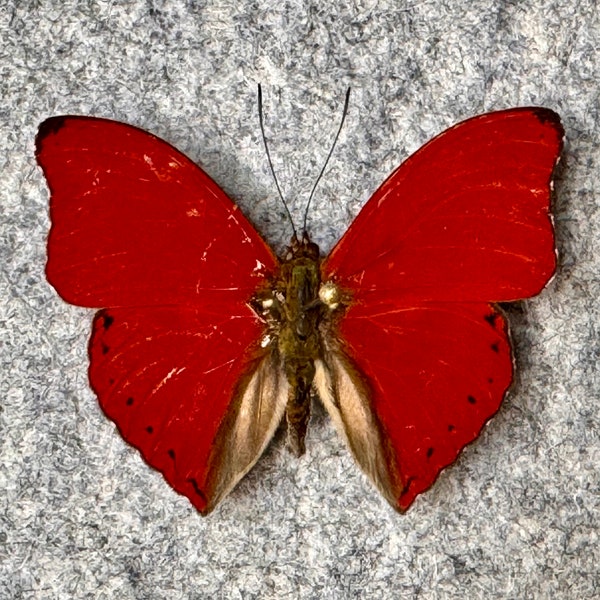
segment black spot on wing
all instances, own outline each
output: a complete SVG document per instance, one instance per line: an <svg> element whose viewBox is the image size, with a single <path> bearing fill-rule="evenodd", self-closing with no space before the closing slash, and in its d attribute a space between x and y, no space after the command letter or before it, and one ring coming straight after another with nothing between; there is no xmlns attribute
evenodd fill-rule
<svg viewBox="0 0 600 600"><path fill-rule="evenodd" d="M449 424L448 427L448 431L451 432L455 431L456 428L455 427L453 424Z"/></svg>
<svg viewBox="0 0 600 600"><path fill-rule="evenodd" d="M487 380L489 384L492 384L494 381L495 380L491 377L487 377L489 378Z"/></svg>
<svg viewBox="0 0 600 600"><path fill-rule="evenodd" d="M132 406L134 402L134 398L132 397L128 397L126 401L126 405L128 406Z"/></svg>
<svg viewBox="0 0 600 600"><path fill-rule="evenodd" d="M102 342L101 347L102 354L106 355L109 351L110 350L109 346Z"/></svg>
<svg viewBox="0 0 600 600"><path fill-rule="evenodd" d="M107 313L103 313L102 316L103 322L103 326L105 331L109 329L113 323L114 321L114 317Z"/></svg>
<svg viewBox="0 0 600 600"><path fill-rule="evenodd" d="M414 482L417 478L414 476L410 476L406 481L404 485L404 491L406 491L412 486Z"/></svg>
<svg viewBox="0 0 600 600"><path fill-rule="evenodd" d="M148 426L147 425L146 430L149 434L152 434L154 430L152 426Z"/></svg>
<svg viewBox="0 0 600 600"><path fill-rule="evenodd" d="M434 448L433 447L429 447L426 454L428 459L432 456L434 452Z"/></svg>
<svg viewBox="0 0 600 600"><path fill-rule="evenodd" d="M493 312L484 316L484 320L489 323L491 327L495 329L496 325L496 321L499 315Z"/></svg>
<svg viewBox="0 0 600 600"><path fill-rule="evenodd" d="M206 504L208 504L208 501L205 495L199 487L197 482L195 478L191 478L187 480L193 487L196 494L201 497Z"/></svg>
<svg viewBox="0 0 600 600"><path fill-rule="evenodd" d="M491 350L496 353L499 353L499 344L496 342L495 342L490 345Z"/></svg>
<svg viewBox="0 0 600 600"><path fill-rule="evenodd" d="M477 403L477 401L475 397L471 395L468 395L467 400L470 404L474 404L473 405Z"/></svg>
<svg viewBox="0 0 600 600"><path fill-rule="evenodd" d="M168 453L169 457L173 460L175 460L175 451L173 449L169 449L167 453Z"/></svg>

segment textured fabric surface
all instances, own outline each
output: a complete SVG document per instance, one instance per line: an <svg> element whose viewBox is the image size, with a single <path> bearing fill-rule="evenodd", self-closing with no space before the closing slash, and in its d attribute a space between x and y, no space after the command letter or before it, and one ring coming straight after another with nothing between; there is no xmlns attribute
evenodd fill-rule
<svg viewBox="0 0 600 600"><path fill-rule="evenodd" d="M599 565L600 223L598 130L600 19L594 0L506 2L499 0L426 1L360 0L353 3L159 0L0 2L0 521L0 598L329 598L599 598ZM403 517L391 511L356 467L322 409L315 408L304 457L298 460L288 453L279 434L256 467L212 515L203 519L126 445L102 413L87 383L87 343L93 312L64 304L44 278L48 191L32 151L37 126L45 117L66 113L102 116L125 121L156 133L199 162L239 205L277 251L288 241L291 232L275 192L260 139L256 103L256 83L263 83L266 123L276 170L296 221L300 223L305 202L336 130L346 86L354 87L346 126L309 216L309 231L327 252L386 175L410 153L444 128L475 114L518 105L544 105L561 113L568 138L556 185L555 216L559 262L557 274L541 296L508 309L519 372L511 394L481 435Z"/></svg>

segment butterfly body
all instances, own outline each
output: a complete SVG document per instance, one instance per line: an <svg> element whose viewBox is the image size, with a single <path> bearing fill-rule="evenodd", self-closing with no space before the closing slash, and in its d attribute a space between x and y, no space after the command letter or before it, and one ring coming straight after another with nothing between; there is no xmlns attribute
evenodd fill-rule
<svg viewBox="0 0 600 600"><path fill-rule="evenodd" d="M252 303L259 308L259 314L264 317L269 328L266 337L284 371L289 387L285 414L288 430L288 444L293 453L299 456L305 452L304 440L310 415L311 393L315 372L315 361L323 355L319 329L328 309L319 298L320 279L319 248L307 238L300 240L293 238L285 259L282 263L279 276L272 286Z"/></svg>
<svg viewBox="0 0 600 600"><path fill-rule="evenodd" d="M313 391L319 396L359 465L394 509L405 510L474 439L499 408L514 376L507 320L496 305L536 295L553 275L556 263L550 206L552 175L562 147L563 132L558 115L547 109L533 107L504 110L475 117L444 131L409 158L379 188L325 259L307 236L293 240L285 259L279 260L229 198L200 168L163 140L134 127L104 119L72 116L50 118L41 125L36 141L36 156L45 173L51 193L47 277L63 298L76 305L98 308L90 341L90 382L102 408L130 444L203 514L209 513L256 463L282 420L286 420L291 451L302 454Z"/></svg>

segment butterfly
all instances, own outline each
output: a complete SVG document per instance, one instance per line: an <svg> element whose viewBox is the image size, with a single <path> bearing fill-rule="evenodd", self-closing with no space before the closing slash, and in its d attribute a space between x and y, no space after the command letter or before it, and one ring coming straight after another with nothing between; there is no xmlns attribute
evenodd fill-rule
<svg viewBox="0 0 600 600"><path fill-rule="evenodd" d="M101 118L78 116L53 117L41 123L36 140L36 157L50 186L50 227L46 276L62 298L73 305L97 308L89 344L89 380L102 408L129 444L203 515L210 512L255 464L283 420L287 423L288 443L294 454L302 455L313 393L318 395L362 470L392 507L404 512L478 434L499 408L514 376L507 318L498 305L538 295L555 271L556 257L550 205L553 173L561 152L564 134L558 114L548 109L532 107L503 110L473 117L444 131L403 162L373 195L326 258L306 233L293 237L284 257L279 260L239 209L201 168L165 141L133 126Z"/></svg>

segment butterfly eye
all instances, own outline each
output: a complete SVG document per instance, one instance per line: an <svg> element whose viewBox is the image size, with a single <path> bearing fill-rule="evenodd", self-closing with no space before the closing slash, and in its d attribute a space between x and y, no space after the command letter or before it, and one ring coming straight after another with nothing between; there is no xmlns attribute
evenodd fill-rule
<svg viewBox="0 0 600 600"><path fill-rule="evenodd" d="M340 298L340 292L338 288L333 282L329 281L322 284L318 292L319 298L330 310L335 310L339 306Z"/></svg>

